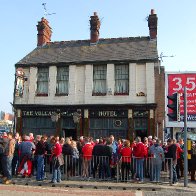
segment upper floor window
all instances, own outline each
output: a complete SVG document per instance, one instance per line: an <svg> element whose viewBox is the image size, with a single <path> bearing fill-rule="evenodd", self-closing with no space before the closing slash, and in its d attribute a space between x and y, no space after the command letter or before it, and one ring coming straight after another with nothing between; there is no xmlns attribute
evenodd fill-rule
<svg viewBox="0 0 196 196"><path fill-rule="evenodd" d="M107 65L94 65L93 68L93 95L98 96L106 95L106 83L107 69Z"/></svg>
<svg viewBox="0 0 196 196"><path fill-rule="evenodd" d="M49 68L38 68L37 79L37 95L40 96L38 95L43 96L48 96L48 88L49 72Z"/></svg>
<svg viewBox="0 0 196 196"><path fill-rule="evenodd" d="M128 95L129 93L129 66L127 65L115 65L115 90L114 94L117 95Z"/></svg>
<svg viewBox="0 0 196 196"><path fill-rule="evenodd" d="M57 70L57 76L56 91L56 95L68 95L68 91L69 75L69 66L65 66L67 67L58 67Z"/></svg>

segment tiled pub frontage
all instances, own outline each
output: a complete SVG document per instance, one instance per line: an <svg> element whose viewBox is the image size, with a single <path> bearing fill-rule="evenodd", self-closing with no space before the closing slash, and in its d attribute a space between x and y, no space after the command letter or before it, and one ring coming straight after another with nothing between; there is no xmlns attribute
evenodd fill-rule
<svg viewBox="0 0 196 196"><path fill-rule="evenodd" d="M44 107L22 107L19 109L17 109L16 127L16 131L22 134L27 134L32 131L36 135L41 135L45 134L48 136L54 135L58 135L64 137L72 136L75 139L82 135L86 136L90 136L94 138L107 137L112 134L117 138L127 139L126 138L132 139L137 136L145 137L149 135L155 135L155 124L154 111L157 105L153 104L148 104L144 105L129 105L119 106L115 105L109 106L110 105L102 106L98 105L85 107L84 106L62 107L50 107L52 106Z"/></svg>

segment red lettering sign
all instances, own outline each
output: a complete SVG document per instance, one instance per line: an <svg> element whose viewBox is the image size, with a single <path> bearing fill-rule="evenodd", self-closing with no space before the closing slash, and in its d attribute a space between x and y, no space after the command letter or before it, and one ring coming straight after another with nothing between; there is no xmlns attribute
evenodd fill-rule
<svg viewBox="0 0 196 196"><path fill-rule="evenodd" d="M181 94L180 98L181 102L180 107L180 113L183 117L184 111L184 97L183 99L184 87L188 88L187 89L187 112L188 118L192 116L193 118L194 119L189 119L187 120L194 121L195 121L196 111L196 73L176 73L174 74L168 74L168 95L172 95L173 93L177 92Z"/></svg>

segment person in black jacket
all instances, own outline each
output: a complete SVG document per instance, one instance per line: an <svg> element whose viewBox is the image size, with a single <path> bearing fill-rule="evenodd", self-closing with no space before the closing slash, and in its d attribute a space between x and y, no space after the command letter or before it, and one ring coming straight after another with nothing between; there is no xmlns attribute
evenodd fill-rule
<svg viewBox="0 0 196 196"><path fill-rule="evenodd" d="M167 140L168 146L166 157L169 158L171 158L171 161L169 162L169 166L173 167L172 168L173 173L173 177L172 182L174 185L177 184L177 175L176 171L177 159L177 146L174 142L174 140L170 139Z"/></svg>
<svg viewBox="0 0 196 196"><path fill-rule="evenodd" d="M195 178L196 164L196 145L194 141L192 142L191 155L191 181L195 181L196 179Z"/></svg>
<svg viewBox="0 0 196 196"><path fill-rule="evenodd" d="M65 143L62 148L62 154L64 155L65 159L65 164L67 167L67 171L65 171L68 177L70 176L72 168L72 160L73 162L72 158L73 154L73 149L71 145L71 141L69 137L66 137L65 139Z"/></svg>
<svg viewBox="0 0 196 196"><path fill-rule="evenodd" d="M102 161L103 163L103 159L102 155L103 157L104 147L103 141L104 140L100 139L98 144L95 145L92 152L93 158L93 166L94 164L93 171L93 176L95 179L97 170L99 171L99 178L101 178L101 176L102 176L103 179L103 176L101 172L102 170L103 165Z"/></svg>
<svg viewBox="0 0 196 196"><path fill-rule="evenodd" d="M102 156L104 156L108 158L104 159L105 160L103 165L105 176L106 178L110 179L112 177L111 174L111 170L110 166L111 162L113 149L112 150L110 139L107 139L106 141L106 145L104 145L104 148Z"/></svg>
<svg viewBox="0 0 196 196"><path fill-rule="evenodd" d="M47 138L46 136L42 136L40 141L38 141L38 143L36 145L36 149L35 154L37 157L37 167L36 180L39 181L43 181L44 179L44 162L46 151L46 144Z"/></svg>

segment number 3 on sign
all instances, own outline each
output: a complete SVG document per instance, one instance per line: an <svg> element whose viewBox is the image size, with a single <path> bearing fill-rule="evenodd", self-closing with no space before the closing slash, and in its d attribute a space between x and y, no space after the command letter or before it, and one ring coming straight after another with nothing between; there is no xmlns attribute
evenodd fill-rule
<svg viewBox="0 0 196 196"><path fill-rule="evenodd" d="M194 90L196 87L195 78L189 77L188 77L186 81L186 85L190 86L186 88L188 89L186 90L190 91ZM178 91L183 90L182 87L183 89L182 83L182 79L178 77L174 77L172 81L176 81L176 85L179 86L177 88L173 88L174 91Z"/></svg>

